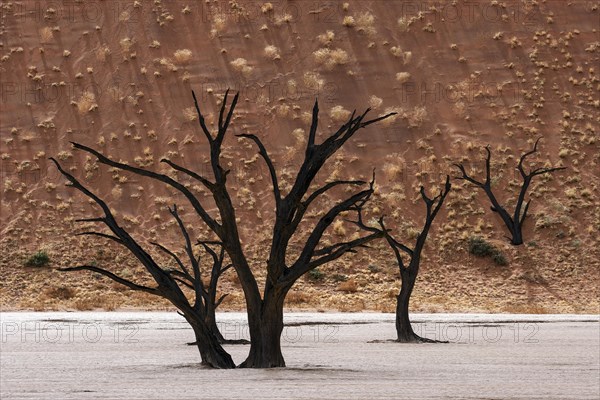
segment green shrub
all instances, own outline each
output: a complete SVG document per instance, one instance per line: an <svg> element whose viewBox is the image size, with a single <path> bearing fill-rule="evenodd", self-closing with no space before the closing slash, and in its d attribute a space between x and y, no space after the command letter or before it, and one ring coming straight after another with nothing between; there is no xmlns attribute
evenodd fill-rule
<svg viewBox="0 0 600 400"><path fill-rule="evenodd" d="M508 262L504 255L501 252L497 251L496 253L492 255L492 259L497 265L504 266L508 265Z"/></svg>
<svg viewBox="0 0 600 400"><path fill-rule="evenodd" d="M348 276L344 274L342 274L336 273L332 275L332 279L337 282L344 282L348 280Z"/></svg>
<svg viewBox="0 0 600 400"><path fill-rule="evenodd" d="M26 260L25 265L25 266L32 267L39 267L46 266L50 261L50 259L48 255L45 251L38 251Z"/></svg>
<svg viewBox="0 0 600 400"><path fill-rule="evenodd" d="M469 252L474 255L479 257L483 257L492 256L498 251L493 245L489 243L484 239L480 237L469 237Z"/></svg>
<svg viewBox="0 0 600 400"><path fill-rule="evenodd" d="M479 257L491 257L494 263L501 266L505 266L508 265L508 261L501 251L481 237L469 237L469 253Z"/></svg>
<svg viewBox="0 0 600 400"><path fill-rule="evenodd" d="M372 264L368 266L369 271L372 273L376 273L381 272L381 269L377 266Z"/></svg>
<svg viewBox="0 0 600 400"><path fill-rule="evenodd" d="M314 281L322 281L324 278L324 273L322 272L317 268L314 269L308 272L307 276L309 280Z"/></svg>

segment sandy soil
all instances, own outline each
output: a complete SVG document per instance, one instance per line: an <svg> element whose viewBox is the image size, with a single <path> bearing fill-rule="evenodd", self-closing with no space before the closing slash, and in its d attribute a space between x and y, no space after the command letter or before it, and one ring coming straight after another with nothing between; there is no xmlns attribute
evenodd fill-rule
<svg viewBox="0 0 600 400"><path fill-rule="evenodd" d="M429 314L415 315L415 327L430 338L451 339L451 344L402 345L394 343L367 343L375 339L388 339L394 336L393 315L370 313L349 314L307 313L287 314L284 335L284 353L288 367L284 369L215 371L200 368L197 350L183 343L192 339L192 333L177 315L164 313L2 313L1 399L115 399L351 399L597 399L600 394L600 326L598 316L570 315L542 315ZM218 316L222 328L232 337L244 336L244 320L242 314L226 313ZM237 363L243 361L248 346L227 346Z"/></svg>

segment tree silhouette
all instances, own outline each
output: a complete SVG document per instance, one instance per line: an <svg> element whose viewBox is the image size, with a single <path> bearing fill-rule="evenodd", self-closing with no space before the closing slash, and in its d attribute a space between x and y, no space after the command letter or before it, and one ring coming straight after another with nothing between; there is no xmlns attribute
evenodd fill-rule
<svg viewBox="0 0 600 400"><path fill-rule="evenodd" d="M239 367L265 368L286 366L281 350L281 335L283 328L283 306L286 295L298 279L311 270L330 262L382 236L383 232L373 232L358 238L329 245L321 245L323 235L337 217L348 211L358 210L373 195L373 184L358 180L336 180L311 189L317 175L328 159L336 152L359 130L395 114L391 113L372 119L366 119L369 109L358 116L354 111L347 122L320 143L316 143L319 112L318 101L314 104L311 123L303 162L298 171L293 185L287 194L282 194L277 173L271 158L259 137L252 134L239 134L238 137L250 140L256 144L259 153L268 167L275 207L275 216L268 258L265 263L266 280L262 295L241 242L236 217L236 211L227 188L227 177L230 171L223 168L221 164L222 146L240 94L235 95L227 111L227 103L229 90L227 90L221 105L216 132L212 133L208 128L194 92L192 93L200 127L210 147L210 169L213 175L212 180L167 159L160 160L177 171L187 175L200 183L210 192L217 207L218 216L211 215L196 196L183 184L167 175L136 167L116 161L85 145L73 143L74 148L88 153L96 157L99 163L165 183L184 195L203 222L215 235L227 254L238 276L245 296L251 342L249 356ZM294 238L309 208L326 193L339 186L354 187L363 187L321 212L321 216L313 226L298 255L288 250L290 241ZM221 350L218 340L212 334L210 345ZM169 277L169 286L176 283L173 277ZM147 262L148 256L141 254L143 261ZM151 272L157 269L152 265ZM183 301L177 297L178 304Z"/></svg>
<svg viewBox="0 0 600 400"><path fill-rule="evenodd" d="M62 167L56 159L50 158L63 176L67 178L72 186L94 201L102 209L104 216L76 220L79 222L103 223L113 234L96 231L83 231L76 235L89 235L109 239L128 249L144 267L156 283L154 287L145 286L134 282L96 265L83 265L58 269L65 272L88 271L98 273L135 291L140 291L164 298L171 302L191 326L195 334L196 342L203 363L215 368L234 368L235 364L228 353L221 346L222 338L214 321L214 311L223 298L216 299L217 283L218 277L231 266L222 266L222 257L213 263L210 283L207 288L202 281L200 259L195 255L190 237L175 205L168 210L176 220L185 242L185 248L189 261L188 267L174 252L157 242L150 242L176 261L178 269L164 268L128 233L119 224L107 204ZM186 288L192 290L193 295L191 300L185 293ZM208 249L208 244L202 243Z"/></svg>
<svg viewBox="0 0 600 400"><path fill-rule="evenodd" d="M523 181L512 216L509 213L499 202L492 190L490 160L491 162L491 152L488 144L485 148L487 154L485 162L486 178L484 182L478 181L467 173L463 164L459 163L453 164L461 171L462 176L455 177L469 182L482 189L488 197L491 203L491 210L499 214L501 218L511 235L510 239L511 245L519 245L523 244L523 237L522 228L528 212L531 200L528 200L523 207L526 195L533 177L544 174L566 169L566 167L540 168L531 169L528 174L523 167L524 160L529 156L537 152L538 141L542 138L538 138L535 143L532 149L522 155L517 166Z"/></svg>
<svg viewBox="0 0 600 400"><path fill-rule="evenodd" d="M363 229L369 232L378 232L382 234L395 255L401 278L401 288L397 298L395 327L397 332L397 341L402 343L415 342L436 342L436 341L418 336L412 329L409 316L409 303L419 272L422 252L432 224L442 206L445 199L451 189L450 179L448 175L444 187L437 196L430 198L426 195L424 187L420 187L420 195L426 207L425 221L422 229L416 239L415 245L412 249L396 240L385 225L383 216L378 220L379 227L370 226L365 224L359 211L358 225Z"/></svg>

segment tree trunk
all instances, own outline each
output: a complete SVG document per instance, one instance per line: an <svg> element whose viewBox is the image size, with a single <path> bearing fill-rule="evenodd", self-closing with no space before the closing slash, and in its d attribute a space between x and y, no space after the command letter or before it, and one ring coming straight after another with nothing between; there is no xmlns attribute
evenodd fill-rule
<svg viewBox="0 0 600 400"><path fill-rule="evenodd" d="M514 224L514 228L512 232L511 244L514 245L522 245L523 243L523 239L522 230L518 222Z"/></svg>
<svg viewBox="0 0 600 400"><path fill-rule="evenodd" d="M416 276L412 276L408 271L401 273L402 280L400 293L397 297L396 318L397 341L403 343L417 342L420 341L420 337L415 334L412 328L409 317L409 307L410 297L412 293L416 279Z"/></svg>
<svg viewBox="0 0 600 400"><path fill-rule="evenodd" d="M193 317L185 317L192 327L194 331L196 339L196 344L200 353L203 364L213 368L228 369L236 368L235 364L229 354L222 347L219 340L211 331L204 321L198 321Z"/></svg>
<svg viewBox="0 0 600 400"><path fill-rule="evenodd" d="M419 268L409 271L410 268L404 271L401 271L401 289L399 294L397 297L396 320L397 342L404 343L449 343L446 341L442 341L425 338L415 334L412 328L409 317L409 307L410 297L414 288Z"/></svg>
<svg viewBox="0 0 600 400"><path fill-rule="evenodd" d="M205 322L208 328L221 344L226 343L226 341L222 335L217 325L216 321L215 308L209 307L206 314L205 318Z"/></svg>
<svg viewBox="0 0 600 400"><path fill-rule="evenodd" d="M275 296L271 291L271 295L266 291L261 309L256 312L253 310L248 312L250 330L256 333L252 336L250 351L248 357L239 367L242 368L264 368L285 367L285 362L281 350L281 336L283 329L283 304L285 295Z"/></svg>

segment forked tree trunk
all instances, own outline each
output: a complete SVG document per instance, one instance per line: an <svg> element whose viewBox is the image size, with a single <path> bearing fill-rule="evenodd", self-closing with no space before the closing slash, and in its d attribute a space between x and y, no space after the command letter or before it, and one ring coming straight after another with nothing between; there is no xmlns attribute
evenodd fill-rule
<svg viewBox="0 0 600 400"><path fill-rule="evenodd" d="M199 321L194 317L185 316L186 320L190 323L194 331L196 339L196 344L200 353L203 364L213 368L228 369L237 368L231 357L223 348L218 338L209 330L207 325Z"/></svg>
<svg viewBox="0 0 600 400"><path fill-rule="evenodd" d="M511 244L514 245L522 245L523 243L523 238L522 229L520 225L521 224L516 223L515 222L513 231L511 233Z"/></svg>
<svg viewBox="0 0 600 400"><path fill-rule="evenodd" d="M283 307L285 295L275 296L274 292L266 292L265 297L262 303L262 307L257 308L259 312L251 312L249 309L249 317L250 331L254 333L248 357L239 367L242 368L263 368L286 367L281 348L281 337L284 325L283 322Z"/></svg>

